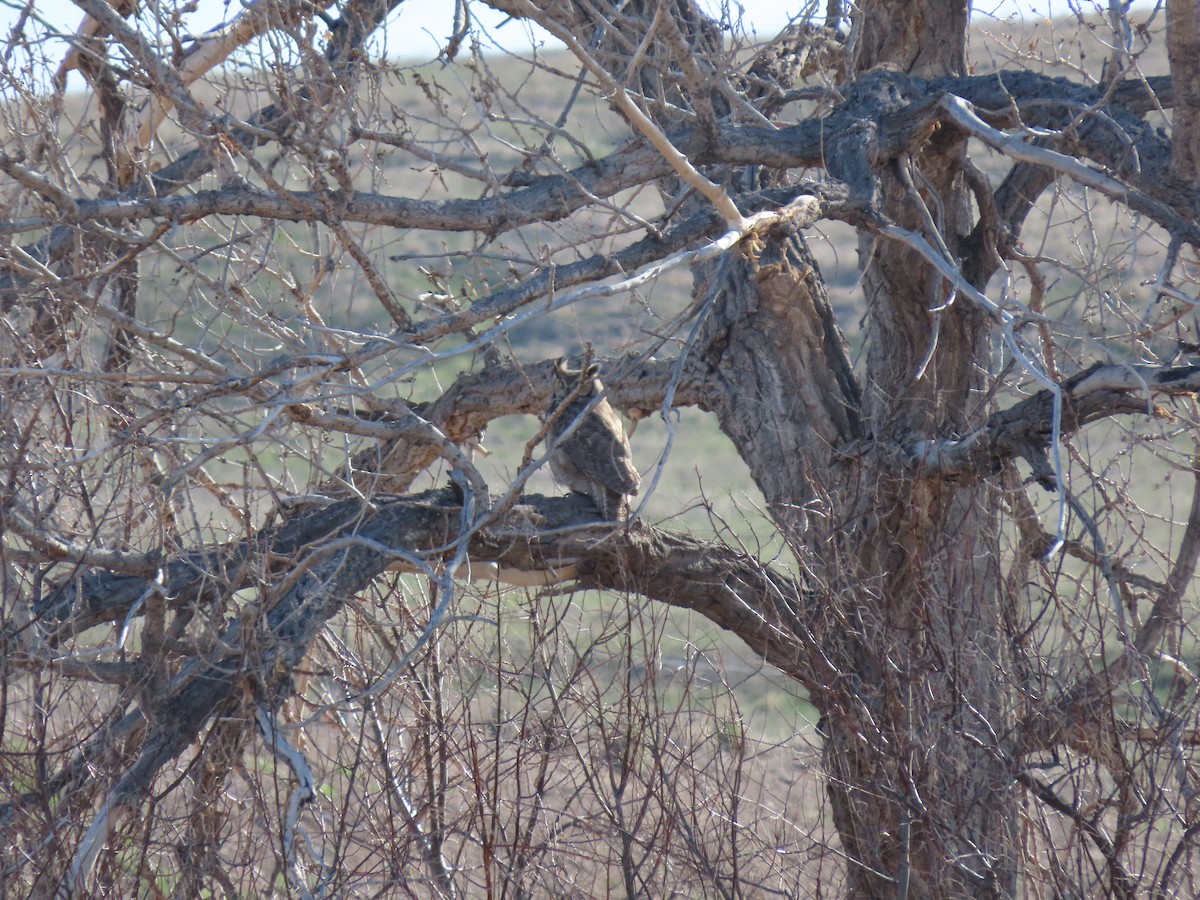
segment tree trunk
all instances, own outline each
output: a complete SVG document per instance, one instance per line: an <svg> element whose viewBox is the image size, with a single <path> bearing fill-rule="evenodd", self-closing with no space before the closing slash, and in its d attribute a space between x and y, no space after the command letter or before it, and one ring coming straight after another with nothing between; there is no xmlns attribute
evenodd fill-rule
<svg viewBox="0 0 1200 900"><path fill-rule="evenodd" d="M1175 95L1171 174L1183 185L1195 185L1200 167L1200 10L1192 0L1169 0L1166 10L1168 54Z"/></svg>
<svg viewBox="0 0 1200 900"><path fill-rule="evenodd" d="M824 575L840 588L829 597L857 627L827 642L844 659L848 682L834 708L853 712L829 717L825 757L835 823L852 860L849 883L855 896L961 897L1010 896L1015 892L1017 812L1013 770L998 742L1012 724L1003 633L997 490L985 482L963 485L899 476L885 453L868 454L840 490L844 570ZM953 297L951 285L906 247L862 236L859 249L871 334L864 416L877 447L925 435L947 437L979 425L988 411L980 395L988 358L989 323L978 309ZM919 157L880 174L881 209L892 221L936 243L939 235L951 259L962 259L971 225L961 172L966 150L963 135L934 133ZM882 0L863 7L864 34L857 48L859 72L884 64L925 76L962 73L966 2L898 3Z"/></svg>
<svg viewBox="0 0 1200 900"><path fill-rule="evenodd" d="M1014 720L1002 626L1005 599L998 565L999 489L984 481L955 483L913 478L890 449L923 437L949 437L981 424L988 410L982 397L992 323L911 250L862 233L859 249L872 340L861 396L814 263L799 235L774 235L727 270L722 302L707 325L704 363L723 430L734 439L785 532L825 615L804 640L816 642L829 671L811 674L826 740L824 757L833 819L848 857L848 894L858 897L1002 897L1014 894L1017 869L1015 772L1001 742ZM969 209L963 178L964 136L943 131L933 133L919 157L859 177L873 179L879 211L959 260L968 255ZM927 77L963 70L966 3L878 1L859 5L863 26L854 43L851 77L882 65Z"/></svg>
<svg viewBox="0 0 1200 900"><path fill-rule="evenodd" d="M807 586L818 592L821 617L799 641L820 644L804 658L825 660L825 672L807 672L806 682L825 685L812 699L823 713L828 790L836 826L850 860L849 885L856 896L913 896L1008 896L1014 891L1015 865L1013 772L997 742L1013 716L1006 690L996 518L998 492L986 484L954 485L896 475L896 461L883 448L835 459L829 448L853 446L874 425L874 449L891 445L878 437L899 434L920 393L928 406L948 405L944 394L898 377L891 383L902 396L892 404L877 398L871 422L860 422L855 384L814 264L798 235L769 241L758 258L740 259L728 277L723 304L707 324L704 361L723 429L735 439L800 560ZM922 333L895 340L898 353L930 338L928 321ZM960 386L956 413L972 421L962 408L972 395Z"/></svg>

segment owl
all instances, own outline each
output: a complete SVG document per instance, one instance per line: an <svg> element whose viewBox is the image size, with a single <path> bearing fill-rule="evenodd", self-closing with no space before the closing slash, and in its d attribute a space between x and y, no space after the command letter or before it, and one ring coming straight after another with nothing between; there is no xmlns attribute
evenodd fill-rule
<svg viewBox="0 0 1200 900"><path fill-rule="evenodd" d="M554 477L568 489L590 496L606 521L626 521L629 513L627 497L637 493L641 478L632 463L630 445L620 418L605 398L588 407L605 389L596 375L598 367L590 364L584 371L568 368L565 358L555 364L556 387L552 404L547 416L551 421L548 435L551 443L550 466ZM579 423L568 436L561 436L577 419ZM582 384L581 388L568 403L567 398Z"/></svg>

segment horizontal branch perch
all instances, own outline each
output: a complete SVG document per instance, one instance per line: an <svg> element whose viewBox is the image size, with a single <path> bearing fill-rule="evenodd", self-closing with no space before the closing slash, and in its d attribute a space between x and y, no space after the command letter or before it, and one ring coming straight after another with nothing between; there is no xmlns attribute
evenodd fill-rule
<svg viewBox="0 0 1200 900"><path fill-rule="evenodd" d="M273 599L266 593L256 635L248 636L242 621L233 623L219 642L219 657L186 663L164 699L144 716L152 724L140 755L111 792L95 822L97 842L117 809L134 804L149 791L157 773L195 742L213 715L238 696L237 687L249 678L276 708L292 691L291 672L302 663L318 633L342 606L388 570L396 558L425 558L435 565L454 541L460 525L461 509L455 489L441 489L410 497L376 497L370 504L355 499L294 516L293 520L252 540L166 565L171 603L179 608L213 584L215 574L225 573L220 590L236 590L250 579L240 575L253 552L275 560L274 580L282 593ZM581 587L634 592L699 613L743 639L764 658L806 683L812 683L797 642L812 631L803 590L791 579L739 550L640 525L619 533L595 523L596 511L589 498L529 496L470 537L471 563L488 570L575 576ZM61 594L41 611L47 619L68 619L77 612L76 628L103 618L114 619L139 612L115 600L135 598L151 586L151 580L90 570L74 581L75 595ZM76 876L83 876L93 860L80 856Z"/></svg>

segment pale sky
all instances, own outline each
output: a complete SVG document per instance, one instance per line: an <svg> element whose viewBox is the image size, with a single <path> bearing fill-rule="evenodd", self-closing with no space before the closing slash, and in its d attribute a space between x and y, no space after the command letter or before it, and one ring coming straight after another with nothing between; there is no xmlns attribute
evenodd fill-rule
<svg viewBox="0 0 1200 900"><path fill-rule="evenodd" d="M452 0L408 0L390 17L385 33L387 50L392 57L434 57L450 33L453 5ZM1063 15L1073 6L1098 12L1108 5L1106 0L989 0L975 0L975 15L1001 17ZM741 0L745 23L764 39L778 32L788 21L784 10L804 8L804 0ZM503 17L480 3L470 5L475 14L488 25L494 37L508 49L526 50L534 39L525 25L512 22L498 29L494 27L503 21ZM200 33L234 16L240 7L240 0L198 0L197 9L187 20L194 33ZM73 32L83 18L82 12L69 0L35 0L35 8L40 16L64 32ZM4 41L23 4L23 0L0 0L0 41ZM719 0L700 0L701 4L710 8L719 8Z"/></svg>

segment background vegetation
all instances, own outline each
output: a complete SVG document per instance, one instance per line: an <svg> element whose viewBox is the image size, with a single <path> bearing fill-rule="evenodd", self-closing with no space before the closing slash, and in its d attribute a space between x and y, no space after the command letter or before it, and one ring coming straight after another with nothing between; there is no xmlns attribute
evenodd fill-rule
<svg viewBox="0 0 1200 900"><path fill-rule="evenodd" d="M0 896L1030 896L1195 895L1196 507L1195 183L1158 178L1150 152L1176 128L1163 10L1122 7L1012 23L976 19L961 72L867 58L868 22L888 18L887 3L798 7L795 28L759 47L685 3L600 4L584 31L582 4L495 3L515 16L577 28L577 53L484 54L468 18L438 61L387 61L369 40L390 4L251 2L230 30L189 42L185 8L79 2L92 24L64 61L29 3L2 49L0 125L0 626ZM600 360L613 403L627 414L642 485L635 523L598 524L587 499L562 495L543 463L553 359ZM704 377L690 367L722 348L715 324L747 284L761 308L810 296L827 340L801 367L779 354L783 403L759 410L770 385L716 395L747 374L725 359ZM802 396L843 362L865 397L854 439L830 441ZM864 202L837 119L849 109L895 138L871 163L880 194ZM1079 165L1050 170L980 132L935 116L934 100L961 95L1005 135ZM881 325L879 271L921 297L920 329L906 335ZM949 241L952 277L934 276L929 256L888 257L888 227ZM985 235L988 190L1038 183L1026 206ZM1011 88L1014 117L984 101L999 71L1037 76L1039 95ZM781 466L767 465L752 447L789 433L788 417L810 429ZM937 227L902 220L895 190L905 173ZM813 158L786 129L825 121L829 153ZM691 162L674 166L624 102L640 108ZM874 480L812 475L811 453L832 473L850 459ZM1006 327L973 306L971 287L1017 318ZM880 343L932 367L879 368ZM932 40L921 13L957 4L913 4L914 44ZM768 123L773 137L756 148L733 141ZM1015 438L996 417L1033 409ZM1095 129L1128 151L1104 157Z"/></svg>

